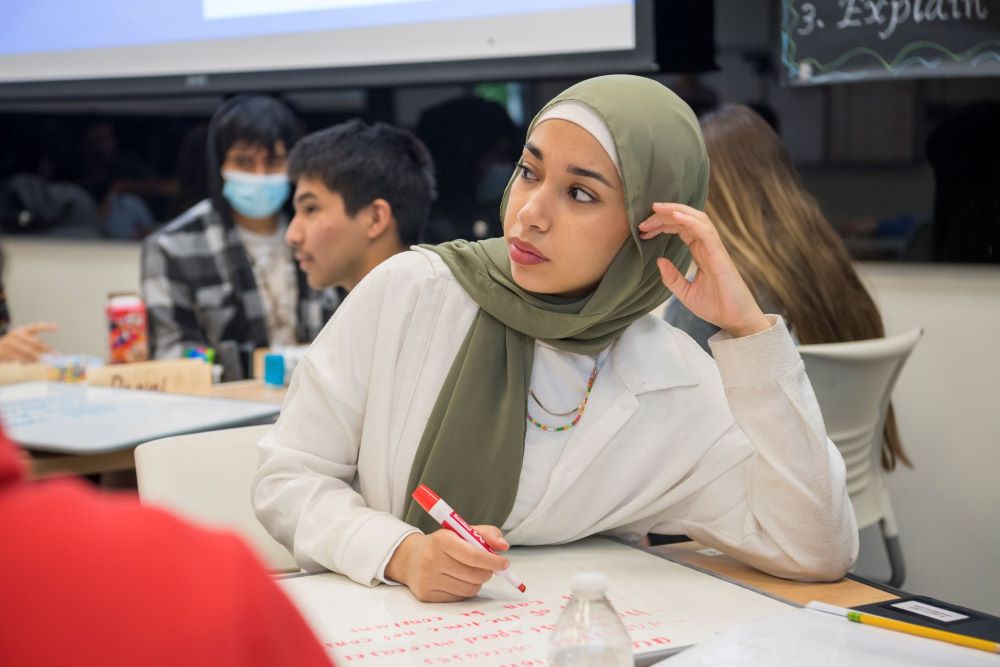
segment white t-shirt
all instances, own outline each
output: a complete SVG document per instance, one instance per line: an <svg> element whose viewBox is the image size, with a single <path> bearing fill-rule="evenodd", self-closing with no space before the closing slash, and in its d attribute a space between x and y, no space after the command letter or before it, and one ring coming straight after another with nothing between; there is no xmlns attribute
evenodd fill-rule
<svg viewBox="0 0 1000 667"><path fill-rule="evenodd" d="M249 258L262 303L270 347L295 345L298 295L297 277L291 250L284 241L285 225L279 224L274 234L260 234L237 226L240 238Z"/></svg>
<svg viewBox="0 0 1000 667"><path fill-rule="evenodd" d="M600 367L607 358L611 345L605 349L596 357L565 352L540 341L535 342L530 389L547 408L557 412L564 412L574 409L583 400L590 375L596 362ZM567 446L572 444L575 427L564 431L543 430L529 422L526 426L523 461L514 505L502 529L506 530L521 523L524 518L538 506L548 485L551 474ZM571 423L576 414L559 416L550 414L532 398L528 399L528 414L544 425L556 427ZM600 382L600 370L594 384Z"/></svg>

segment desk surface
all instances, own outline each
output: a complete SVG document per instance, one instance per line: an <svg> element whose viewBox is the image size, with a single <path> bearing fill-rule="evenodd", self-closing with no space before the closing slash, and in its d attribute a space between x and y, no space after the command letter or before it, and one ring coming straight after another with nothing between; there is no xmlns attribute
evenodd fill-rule
<svg viewBox="0 0 1000 667"><path fill-rule="evenodd" d="M211 397L263 402L282 405L287 391L287 387L275 387L264 384L261 380L253 379L241 381L213 384L210 393Z"/></svg>
<svg viewBox="0 0 1000 667"><path fill-rule="evenodd" d="M29 450L31 474L33 478L38 478L62 474L85 475L134 469L134 446L113 452L98 454L60 454ZM248 380L237 382L216 384L212 386L210 397L262 402L280 405L283 401L287 389L266 386L259 380Z"/></svg>
<svg viewBox="0 0 1000 667"><path fill-rule="evenodd" d="M279 410L276 404L223 398L196 396L52 382L37 382L0 387L0 408L8 435L27 448L71 455L112 453L163 437L273 421Z"/></svg>
<svg viewBox="0 0 1000 667"><path fill-rule="evenodd" d="M681 647L696 644L730 627L792 610L787 605L819 600L854 606L893 595L856 581L846 580L830 583L802 583L785 581L753 570L725 556L708 556L701 544L685 543L639 550L606 539L591 538L573 544L550 547L515 547L511 555L513 566L528 585L527 594L519 593L498 577L489 581L478 596L466 601L441 605L419 603L403 587L363 587L335 574L304 574L281 578L281 584L320 638L344 661L377 658L379 664L407 666L451 659L460 643L463 659L477 665L541 664L532 660L544 653L544 643L569 587L572 573L596 569L609 575L608 595L625 621L634 642L637 664L650 664ZM689 562L704 557L708 568ZM388 632L385 628L407 628L405 633ZM503 651L517 649L517 661ZM643 550L660 558L640 555Z"/></svg>
<svg viewBox="0 0 1000 667"><path fill-rule="evenodd" d="M762 592L787 602L802 605L814 600L845 607L852 607L897 598L896 594L856 580L847 578L831 583L814 583L790 581L768 575L730 557L709 549L695 542L673 544L651 547L650 551L669 560L691 566L719 577Z"/></svg>

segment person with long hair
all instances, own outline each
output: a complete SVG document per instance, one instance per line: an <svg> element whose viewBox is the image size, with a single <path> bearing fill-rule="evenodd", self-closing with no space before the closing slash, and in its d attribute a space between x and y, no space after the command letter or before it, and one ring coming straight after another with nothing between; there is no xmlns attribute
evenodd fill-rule
<svg viewBox="0 0 1000 667"><path fill-rule="evenodd" d="M696 118L688 106L658 82L638 76L612 75L585 80L560 94L536 115L501 204L504 237L475 242L456 241L397 254L371 271L350 294L298 365L277 425L262 441L252 496L258 518L306 570L335 570L364 585L401 582L420 600L445 601L473 597L507 558L474 547L438 525L411 497L421 483L439 493L500 552L515 544L561 544L603 532L636 544L648 533L685 534L777 576L807 580L841 578L858 553L857 527L846 489L844 462L827 436L801 360L780 317L764 315L740 277L703 208L710 170ZM694 312L726 330L714 342L715 362L684 335L650 313L673 292ZM691 283L682 274L692 257L701 270Z"/></svg>
<svg viewBox="0 0 1000 667"><path fill-rule="evenodd" d="M834 343L884 337L885 333L879 310L855 270L843 242L823 214L816 200L807 192L782 141L765 120L744 105L726 105L701 117L701 127L711 167L706 212L714 222L726 249L757 302L767 310L781 315L800 344ZM665 319L688 334L708 351L708 338L720 330L717 326L698 317L675 298L667 304ZM892 470L898 462L911 465L902 448L891 406L886 420L882 461L886 470Z"/></svg>

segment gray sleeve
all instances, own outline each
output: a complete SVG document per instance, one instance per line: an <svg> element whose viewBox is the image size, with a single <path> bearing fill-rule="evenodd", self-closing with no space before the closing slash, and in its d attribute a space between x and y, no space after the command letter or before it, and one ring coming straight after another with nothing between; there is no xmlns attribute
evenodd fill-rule
<svg viewBox="0 0 1000 667"><path fill-rule="evenodd" d="M720 331L719 327L699 318L689 310L676 297L672 297L668 300L664 316L664 320L676 328L685 332L700 346L711 355L711 351L708 345L708 339Z"/></svg>

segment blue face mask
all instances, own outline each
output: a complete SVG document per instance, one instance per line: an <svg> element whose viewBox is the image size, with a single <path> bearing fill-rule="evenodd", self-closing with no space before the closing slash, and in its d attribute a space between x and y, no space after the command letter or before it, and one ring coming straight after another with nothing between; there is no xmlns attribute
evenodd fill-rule
<svg viewBox="0 0 1000 667"><path fill-rule="evenodd" d="M246 217L256 219L269 217L275 214L287 199L290 192L290 185L286 174L256 174L231 170L223 171L224 185L222 192L225 199L234 210Z"/></svg>

